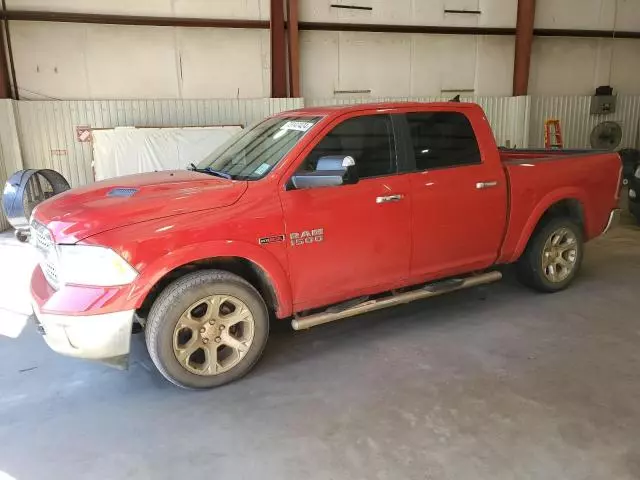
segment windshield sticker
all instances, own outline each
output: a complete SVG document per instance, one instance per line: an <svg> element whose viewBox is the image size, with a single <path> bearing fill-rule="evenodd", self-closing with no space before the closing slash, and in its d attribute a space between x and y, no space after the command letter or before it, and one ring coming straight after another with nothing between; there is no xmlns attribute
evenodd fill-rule
<svg viewBox="0 0 640 480"><path fill-rule="evenodd" d="M304 132L308 131L314 124L313 122L295 121L289 121L280 128L283 130L292 130Z"/></svg>
<svg viewBox="0 0 640 480"><path fill-rule="evenodd" d="M267 163L263 163L254 171L254 175L258 176L262 176L263 175L269 170L271 166Z"/></svg>

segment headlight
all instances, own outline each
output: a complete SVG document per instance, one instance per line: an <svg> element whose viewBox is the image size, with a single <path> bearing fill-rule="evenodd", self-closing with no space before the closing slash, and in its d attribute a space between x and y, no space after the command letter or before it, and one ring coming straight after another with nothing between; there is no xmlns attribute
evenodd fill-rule
<svg viewBox="0 0 640 480"><path fill-rule="evenodd" d="M114 251L106 247L82 245L59 245L60 265L60 275L63 282L69 284L96 286L113 286L130 284L137 277L138 273L135 269Z"/></svg>
<svg viewBox="0 0 640 480"><path fill-rule="evenodd" d="M640 166L638 166L635 171L634 175L636 178L640 179Z"/></svg>

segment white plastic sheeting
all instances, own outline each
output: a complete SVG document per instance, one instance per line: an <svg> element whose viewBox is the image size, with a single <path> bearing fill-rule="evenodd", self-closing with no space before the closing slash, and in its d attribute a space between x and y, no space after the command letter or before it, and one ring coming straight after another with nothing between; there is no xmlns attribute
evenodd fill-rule
<svg viewBox="0 0 640 480"><path fill-rule="evenodd" d="M134 128L124 127L93 131L93 151L95 179L100 180L130 174L186 168L190 163L198 163L215 150L232 136L241 130L241 126L227 126L223 127L163 128Z"/></svg>

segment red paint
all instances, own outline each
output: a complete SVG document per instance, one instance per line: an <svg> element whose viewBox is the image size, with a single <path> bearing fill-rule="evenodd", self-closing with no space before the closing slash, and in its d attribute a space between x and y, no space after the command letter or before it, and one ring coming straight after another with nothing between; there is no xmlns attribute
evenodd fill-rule
<svg viewBox="0 0 640 480"><path fill-rule="evenodd" d="M123 177L69 191L38 206L35 218L49 226L57 243L83 243L109 246L141 273L132 285L106 288L66 286L56 292L49 287L39 268L34 272L31 289L36 302L43 312L88 315L138 308L152 288L165 274L190 262L213 257L241 257L254 263L267 276L277 296L277 314L281 319L299 311L429 280L484 269L496 264L513 262L519 257L539 219L552 204L565 199L576 199L583 208L587 241L600 234L617 203L621 165L616 153L591 153L569 154L560 152L498 151L485 115L478 105L459 103L410 104L406 103L312 108L280 115L324 117L264 179L250 182L232 181L187 171L163 172ZM354 185L304 190L288 190L284 187L311 149L338 123L352 117L367 114L438 110L457 111L468 116L480 144L482 164L365 179ZM323 228L323 240L292 247L290 235ZM116 187L134 187L140 190L131 198L105 196L108 191ZM376 196L402 194L402 202L376 204ZM498 181L497 187L479 191L476 182ZM260 244L260 238L285 235L284 241Z"/></svg>

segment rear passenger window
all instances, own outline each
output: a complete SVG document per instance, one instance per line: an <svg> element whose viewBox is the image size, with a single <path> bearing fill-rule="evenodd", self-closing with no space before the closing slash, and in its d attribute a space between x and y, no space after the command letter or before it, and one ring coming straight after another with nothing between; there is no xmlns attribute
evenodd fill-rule
<svg viewBox="0 0 640 480"><path fill-rule="evenodd" d="M432 169L480 164L481 160L478 143L469 120L464 114L456 112L418 112L405 115L409 125L416 164L416 169L420 171Z"/></svg>

